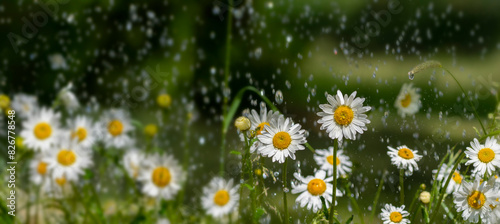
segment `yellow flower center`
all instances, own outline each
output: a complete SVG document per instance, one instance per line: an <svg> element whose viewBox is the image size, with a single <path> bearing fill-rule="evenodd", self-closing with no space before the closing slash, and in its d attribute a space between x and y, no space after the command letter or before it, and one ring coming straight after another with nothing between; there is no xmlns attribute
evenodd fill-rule
<svg viewBox="0 0 500 224"><path fill-rule="evenodd" d="M473 191L471 195L468 196L468 202L469 206L475 209L479 209L484 205L486 201L486 197L485 196L482 192L478 191Z"/></svg>
<svg viewBox="0 0 500 224"><path fill-rule="evenodd" d="M64 149L62 151L61 149L57 156L57 159L60 164L65 166L69 166L73 164L76 160L76 155L73 151Z"/></svg>
<svg viewBox="0 0 500 224"><path fill-rule="evenodd" d="M123 123L118 120L112 120L108 125L108 132L114 137L118 136L119 135L123 132Z"/></svg>
<svg viewBox="0 0 500 224"><path fill-rule="evenodd" d="M345 126L349 125L352 121L354 117L354 113L352 109L350 107L342 105L337 108L334 113L334 118L337 124Z"/></svg>
<svg viewBox="0 0 500 224"><path fill-rule="evenodd" d="M331 155L327 157L327 161L332 165L333 165L333 155ZM338 157L336 159L336 165L338 166L340 163L340 161Z"/></svg>
<svg viewBox="0 0 500 224"><path fill-rule="evenodd" d="M47 171L47 166L48 164L44 162L40 161L37 167L37 172L41 175L45 175Z"/></svg>
<svg viewBox="0 0 500 224"><path fill-rule="evenodd" d="M63 177L59 178L56 178L55 180L58 185L62 187L66 182L66 179Z"/></svg>
<svg viewBox="0 0 500 224"><path fill-rule="evenodd" d="M326 183L321 179L312 179L308 184L307 189L310 194L314 196L322 195L326 190Z"/></svg>
<svg viewBox="0 0 500 224"><path fill-rule="evenodd" d="M5 109L8 107L9 107L10 103L10 100L8 96L3 94L1 94L0 97L0 108Z"/></svg>
<svg viewBox="0 0 500 224"><path fill-rule="evenodd" d="M406 94L404 99L401 100L401 106L405 108L409 106L411 102L411 96L410 94Z"/></svg>
<svg viewBox="0 0 500 224"><path fill-rule="evenodd" d="M156 186L160 187L164 187L168 185L170 183L171 179L171 175L169 169L161 166L154 169L152 173L152 181Z"/></svg>
<svg viewBox="0 0 500 224"><path fill-rule="evenodd" d="M80 142L86 139L87 135L87 130L85 128L81 127L80 127L75 131L71 134L72 139L73 138L78 138L78 142Z"/></svg>
<svg viewBox="0 0 500 224"><path fill-rule="evenodd" d="M406 148L402 148L398 151L398 155L403 158L409 160L409 159L413 159L414 158L414 154L413 153L410 149Z"/></svg>
<svg viewBox="0 0 500 224"><path fill-rule="evenodd" d="M157 103L160 107L165 108L166 108L170 107L171 103L171 99L170 95L166 94L160 94L157 98Z"/></svg>
<svg viewBox="0 0 500 224"><path fill-rule="evenodd" d="M286 132L282 131L275 134L273 138L273 144L275 148L282 150L287 149L290 144L292 140L290 135Z"/></svg>
<svg viewBox="0 0 500 224"><path fill-rule="evenodd" d="M213 199L215 204L219 206L223 206L226 205L229 201L230 197L229 193L225 190L220 190L216 192Z"/></svg>
<svg viewBox="0 0 500 224"><path fill-rule="evenodd" d="M263 122L259 124L256 129L257 129L257 135L261 135L261 134L264 129L265 125L271 126L270 125L268 122Z"/></svg>
<svg viewBox="0 0 500 224"><path fill-rule="evenodd" d="M460 174L456 171L455 171L452 177L452 178L457 184L461 184L462 180L462 178Z"/></svg>
<svg viewBox="0 0 500 224"><path fill-rule="evenodd" d="M493 150L489 148L482 148L478 153L478 158L481 162L485 163L489 163L490 162L495 158L495 154Z"/></svg>
<svg viewBox="0 0 500 224"><path fill-rule="evenodd" d="M401 213L396 211L390 213L390 218L391 222L397 223L401 222L403 218Z"/></svg>
<svg viewBox="0 0 500 224"><path fill-rule="evenodd" d="M144 131L147 136L152 138L153 137L158 133L158 127L154 124L148 124L144 129Z"/></svg>
<svg viewBox="0 0 500 224"><path fill-rule="evenodd" d="M52 130L51 125L46 122L39 122L34 128L34 133L35 137L39 139L39 140L43 140L51 136Z"/></svg>

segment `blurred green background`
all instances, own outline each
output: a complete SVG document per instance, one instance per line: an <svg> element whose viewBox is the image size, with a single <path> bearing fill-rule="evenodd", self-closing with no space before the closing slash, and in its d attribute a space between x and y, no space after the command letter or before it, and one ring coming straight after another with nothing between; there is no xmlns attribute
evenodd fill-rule
<svg viewBox="0 0 500 224"><path fill-rule="evenodd" d="M396 8L402 11L391 15L385 26L381 25L367 38L358 35L356 29L366 30L369 23L377 20L372 12L389 11L388 1L236 1L233 6L224 1L112 1L47 1L34 1L5 1L0 4L0 29L4 31L1 49L0 92L8 94L23 92L37 95L43 105L50 105L58 90L73 81L75 95L91 114L97 108L121 106L130 110L136 119L145 123L159 122L154 101L158 93L167 92L173 96L173 105L168 123L162 130L158 145L181 158L183 145L189 143L192 167L188 187L192 192L191 203L198 204L197 193L218 172L226 38L227 7L232 7L234 15L230 39L231 44L229 89L230 100L243 86L254 85L273 101L277 90L283 93L284 103L275 103L283 113L302 125L309 133L308 142L317 149L326 148L333 143L319 129L317 112L321 103L326 103L325 93L333 94L339 89L346 94L355 91L373 108L369 115L371 123L359 140L347 142L345 149L355 165L350 179L361 207L369 214L376 186L384 169L390 173L379 203L397 203L397 171L386 154L387 146L407 145L426 155L419 165L421 169L406 180L409 196L423 183L431 186L431 172L448 149L456 144L463 150L476 135L473 127L480 128L470 109L466 107L460 89L450 76L437 69L418 73L413 81L408 80L407 71L425 60L438 60L455 75L464 88L474 96L479 114L484 121L497 108L493 82L500 81L498 62L500 58L500 1L400 1ZM422 107L415 117L400 118L393 105L402 84L410 82L422 90ZM301 151L289 169L301 169L303 174L310 175L316 167L310 151ZM178 141L187 111L196 114L187 140ZM258 109L260 101L256 95L247 94L240 110L247 108ZM242 146L232 126L228 138L228 150L241 150ZM339 198L340 214L345 221L352 212L349 199ZM291 204L293 217L298 220L312 214ZM357 41L369 42L357 52L351 52ZM281 206L281 194L270 197L270 202ZM227 161L237 165L238 157L229 154ZM229 176L236 178L239 174L227 165ZM279 192L280 184L269 181L272 190ZM54 56L62 56L64 63L51 61ZM268 167L276 171L282 169L269 161ZM296 199L291 194L289 202ZM56 64L63 67L52 68Z"/></svg>

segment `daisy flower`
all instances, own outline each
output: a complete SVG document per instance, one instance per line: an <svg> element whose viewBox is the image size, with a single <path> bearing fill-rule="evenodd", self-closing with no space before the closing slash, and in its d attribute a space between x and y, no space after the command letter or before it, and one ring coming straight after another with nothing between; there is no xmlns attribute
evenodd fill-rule
<svg viewBox="0 0 500 224"><path fill-rule="evenodd" d="M400 207L396 207L390 204L386 204L384 208L382 208L381 218L383 222L383 224L406 224L410 223L410 220L406 218L410 215L408 212L404 210L405 206L403 205Z"/></svg>
<svg viewBox="0 0 500 224"><path fill-rule="evenodd" d="M457 208L457 212L462 212L462 218L466 221L475 223L479 221L479 218L484 221L487 220L494 206L498 205L498 201L495 200L499 197L499 192L492 191L494 186L483 180L482 184L480 179L477 179L472 182L463 182L459 190L453 193L455 207Z"/></svg>
<svg viewBox="0 0 500 224"><path fill-rule="evenodd" d="M46 160L48 163L48 169L52 172L52 176L55 178L65 177L69 181L76 181L79 175L83 173L85 168L87 168L92 164L90 150L83 149L76 144L76 140L72 139L67 135L62 135L60 139L58 144L53 148L55 149L49 151Z"/></svg>
<svg viewBox="0 0 500 224"><path fill-rule="evenodd" d="M225 215L230 213L238 207L239 198L238 191L239 185L233 186L233 180L226 181L219 177L214 177L209 183L203 190L202 205L208 214L214 217L219 218Z"/></svg>
<svg viewBox="0 0 500 224"><path fill-rule="evenodd" d="M459 170L455 170L449 183L446 189L446 194L450 194L454 192L459 188L461 183L462 183L463 177L458 171ZM438 170L432 170L433 178L437 172L437 179L434 181L441 181L442 183L442 188L446 184L446 180L448 177L453 167L445 164L442 164L442 165L438 173Z"/></svg>
<svg viewBox="0 0 500 224"><path fill-rule="evenodd" d="M315 151L314 159L320 167L320 169L327 171L328 176L334 175L333 174L333 147L329 147L328 149L320 149ZM349 157L343 154L343 150L338 150L337 152L337 156L335 164L336 164L337 168L337 176L345 177L349 173L351 172L352 163L349 159Z"/></svg>
<svg viewBox="0 0 500 224"><path fill-rule="evenodd" d="M26 119L31 116L33 112L37 110L38 106L38 102L36 97L31 95L21 93L19 94L14 95L13 100L11 104L12 108L16 111L16 115L19 115L20 118Z"/></svg>
<svg viewBox="0 0 500 224"><path fill-rule="evenodd" d="M131 145L133 142L132 138L127 134L133 130L133 128L130 122L131 120L129 115L124 110L118 109L113 109L104 113L103 118L98 124L98 129L101 133L102 140L104 141L105 147L110 148L108 147L122 148Z"/></svg>
<svg viewBox="0 0 500 224"><path fill-rule="evenodd" d="M82 147L85 148L91 148L96 140L94 126L90 118L83 116L77 116L75 119L68 122L71 132L71 138L76 140L77 144Z"/></svg>
<svg viewBox="0 0 500 224"><path fill-rule="evenodd" d="M135 149L131 149L125 153L123 160L124 162L124 166L127 173L131 178L136 179L138 176L140 172L141 162L144 161L145 156L137 150Z"/></svg>
<svg viewBox="0 0 500 224"><path fill-rule="evenodd" d="M259 136L262 135L265 130L264 127L270 125L270 121L274 119L278 119L280 115L279 112L275 112L271 110L267 111L267 109L265 105L260 109L260 113L258 114L256 110L252 110L249 116L248 117L250 121L251 125L250 130L254 130L255 132L255 136ZM256 141L250 148L250 152L252 153L256 151L260 146L262 144L258 141Z"/></svg>
<svg viewBox="0 0 500 224"><path fill-rule="evenodd" d="M40 153L35 156L35 158L30 163L30 179L34 184L38 185L42 183L46 178L48 175L48 162L47 162L44 157L46 157Z"/></svg>
<svg viewBox="0 0 500 224"><path fill-rule="evenodd" d="M56 141L57 136L59 131L59 122L60 114L55 112L50 109L42 108L41 110L31 115L23 124L23 129L21 132L21 136L24 140L23 143L26 147L38 150L44 151L49 149Z"/></svg>
<svg viewBox="0 0 500 224"><path fill-rule="evenodd" d="M143 161L143 168L140 172L139 180L143 182L143 193L149 196L162 198L168 200L173 199L177 193L181 188L181 183L184 178L184 173L176 160L172 156L162 155L164 156L154 155L147 158Z"/></svg>
<svg viewBox="0 0 500 224"><path fill-rule="evenodd" d="M419 89L413 87L413 83L408 83L410 84L404 83L398 95L394 104L394 105L398 110L398 114L404 118L407 115L412 115L418 112L419 109L421 105L420 104L420 94L418 93Z"/></svg>
<svg viewBox="0 0 500 224"><path fill-rule="evenodd" d="M323 117L317 122L321 124L320 130L326 130L330 138L342 140L343 138L355 140L357 132L361 134L367 130L366 124L370 123L365 112L371 110L371 107L367 106L363 107L364 98L356 98L356 91L349 96L345 93L344 97L339 89L336 96L334 96L327 94L327 99L330 104L322 104L318 106L324 111L316 113L317 115Z"/></svg>
<svg viewBox="0 0 500 224"><path fill-rule="evenodd" d="M500 167L500 146L495 138L488 137L484 145L480 144L476 138L470 143L472 147L467 147L467 150L465 151L467 158L469 158L465 165L473 164L474 167L473 174L483 176L486 174L491 175L495 171L495 167Z"/></svg>
<svg viewBox="0 0 500 224"><path fill-rule="evenodd" d="M296 185L292 185L292 194L301 194L296 198L296 203L300 203L300 207L305 207L307 204L307 209L311 210L315 213L322 208L322 203L320 198L322 195L325 199L327 208L329 207L332 202L332 193L333 185L330 183L334 180L332 176L326 178L326 171L320 170L313 176L308 176L304 178L299 173L294 173L294 177L300 182ZM342 192L336 189L336 196L339 197L343 195Z"/></svg>
<svg viewBox="0 0 500 224"><path fill-rule="evenodd" d="M71 185L69 181L64 177L52 177L47 180L51 180L49 181L45 181L41 188L43 192L45 192L49 197L56 198L62 198L66 195L72 193Z"/></svg>
<svg viewBox="0 0 500 224"><path fill-rule="evenodd" d="M417 163L422 157L423 156L417 154L418 152L417 150L413 150L409 149L406 145L402 145L395 149L389 146L388 147L389 151L387 153L391 158L391 160L392 164L397 166L398 169L405 169L407 175L411 175L413 172L413 170L418 170L418 166Z"/></svg>
<svg viewBox="0 0 500 224"><path fill-rule="evenodd" d="M260 146L258 150L263 156L272 157L273 162L277 161L284 164L286 157L289 157L295 160L295 152L299 150L304 150L305 148L302 144L306 144L306 140L304 134L305 130L303 130L299 124L295 124L288 118L285 119L281 114L278 119L274 119L270 121L270 126L265 125L265 130L266 132L258 136L259 141L261 142Z"/></svg>

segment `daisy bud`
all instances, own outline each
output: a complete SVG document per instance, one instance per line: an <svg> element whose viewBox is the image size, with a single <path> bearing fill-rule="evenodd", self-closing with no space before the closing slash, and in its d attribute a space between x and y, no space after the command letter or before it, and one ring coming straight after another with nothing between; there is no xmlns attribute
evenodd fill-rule
<svg viewBox="0 0 500 224"><path fill-rule="evenodd" d="M144 132L148 137L152 138L156 135L158 131L158 127L154 124L149 124L144 128Z"/></svg>
<svg viewBox="0 0 500 224"><path fill-rule="evenodd" d="M422 203L427 204L429 203L431 198L431 194L427 191L423 191L422 193L421 191L419 198Z"/></svg>
<svg viewBox="0 0 500 224"><path fill-rule="evenodd" d="M241 131L245 131L249 129L251 125L251 123L249 119L243 116L241 116L235 120L235 127L239 129Z"/></svg>
<svg viewBox="0 0 500 224"><path fill-rule="evenodd" d="M157 98L157 103L160 107L165 108L169 108L171 104L171 96L167 94L160 94Z"/></svg>
<svg viewBox="0 0 500 224"><path fill-rule="evenodd" d="M10 103L10 99L7 95L1 94L0 95L0 109L7 109L9 107Z"/></svg>

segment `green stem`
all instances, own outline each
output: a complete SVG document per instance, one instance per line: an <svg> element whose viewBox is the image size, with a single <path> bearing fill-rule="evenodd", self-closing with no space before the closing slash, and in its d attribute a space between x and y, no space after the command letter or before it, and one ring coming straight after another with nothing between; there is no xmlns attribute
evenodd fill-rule
<svg viewBox="0 0 500 224"><path fill-rule="evenodd" d="M225 61L224 76L223 97L223 103L222 114L225 119L227 115L229 97L227 91L229 88L229 78L230 66L231 44L232 22L233 0L229 0L228 17L226 27L227 32L226 33L226 44ZM224 174L225 147L226 143L226 136L227 130L223 125L221 140L221 154L220 161L221 159L220 168L220 175L223 176Z"/></svg>
<svg viewBox="0 0 500 224"><path fill-rule="evenodd" d="M190 156L188 144L189 124L190 118L189 112L188 115L187 114L184 128L184 141L183 139L184 145L183 165L183 169L189 176L189 160ZM183 204L184 202L184 198L187 182L187 180L186 179L183 183L183 185L182 189L179 194L179 204Z"/></svg>
<svg viewBox="0 0 500 224"><path fill-rule="evenodd" d="M384 185L384 181L388 171L384 170L382 176L382 177L379 184L376 195L375 194L374 202L372 206L372 211L370 217L370 219L372 222L373 223L374 216L377 209L376 209L378 204L378 200L383 186Z"/></svg>
<svg viewBox="0 0 500 224"><path fill-rule="evenodd" d="M424 205L421 204L420 206L422 211L423 217L426 224L430 223L429 219L429 215L427 210L424 206Z"/></svg>
<svg viewBox="0 0 500 224"><path fill-rule="evenodd" d="M287 188L287 164L288 160L289 159L285 158L284 166L283 167L283 199L285 215L285 223L288 224L289 222L289 216L287 202L287 197L286 192L284 189Z"/></svg>
<svg viewBox="0 0 500 224"><path fill-rule="evenodd" d="M399 181L400 183L400 206L404 205L404 171L405 173L404 169L400 169Z"/></svg>
<svg viewBox="0 0 500 224"><path fill-rule="evenodd" d="M245 153L241 159L242 159L241 164L242 162L240 177L240 181L243 183L245 182L245 177L244 179L245 171L247 166L246 165L247 160L246 159L246 152ZM239 209L239 213L242 217L243 215L243 206L244 206L242 202L243 202L243 191L244 185L245 184L240 184L240 194ZM246 151L247 145L247 139L246 134L244 131L243 133L245 141L245 151Z"/></svg>
<svg viewBox="0 0 500 224"><path fill-rule="evenodd" d="M329 218L328 211L325 200L323 196L320 196L320 199L322 203L323 212L326 219L328 220Z"/></svg>
<svg viewBox="0 0 500 224"><path fill-rule="evenodd" d="M447 207L446 203L442 203L442 206L445 211L446 215L452 220L455 222L453 223L458 223L455 219L455 217L452 211Z"/></svg>
<svg viewBox="0 0 500 224"><path fill-rule="evenodd" d="M361 224L364 224L364 217L362 212L356 200L352 195L350 189L350 182L347 181L345 185L346 191L347 194L350 199L352 204L353 204L354 208L354 209L358 211L358 214Z"/></svg>
<svg viewBox="0 0 500 224"><path fill-rule="evenodd" d="M247 167L247 172L249 176L250 186L253 188L250 192L250 197L251 201L250 208L251 208L250 215L252 222L253 223L255 223L255 218L254 220L253 216L255 212L256 205L255 203L256 199L255 192L256 194L255 188L253 170L253 165L251 161L250 144L248 143L247 134L248 133L244 132L243 133L245 140L245 159Z"/></svg>
<svg viewBox="0 0 500 224"><path fill-rule="evenodd" d="M333 167L333 179L332 183L333 187L332 192L332 200L330 208L331 208L330 212L330 216L329 223L332 224L334 223L334 219L336 219L336 217L334 215L335 206L336 198L337 180L337 167L335 164ZM338 143L338 139L334 139L334 144L333 161L336 161L337 159Z"/></svg>
<svg viewBox="0 0 500 224"><path fill-rule="evenodd" d="M78 189L74 183L71 183L71 184L73 188L75 196L76 194L77 200L78 202L79 200L82 204L84 208L86 215L86 216L90 216L93 220L94 223L100 223L100 222L90 211L90 209L87 203L86 204L80 194L80 190Z"/></svg>
<svg viewBox="0 0 500 224"><path fill-rule="evenodd" d="M414 220L418 214L421 210L417 208L419 207L417 206L415 206L414 210L409 210L410 216L410 223L415 223ZM419 202L418 202L419 204L421 203Z"/></svg>
<svg viewBox="0 0 500 224"><path fill-rule="evenodd" d="M260 157L260 166L261 172L259 176L259 178L263 194L266 196L267 196L267 192L265 188L266 188L265 186L263 174L264 174L264 159L261 155Z"/></svg>
<svg viewBox="0 0 500 224"><path fill-rule="evenodd" d="M413 209L415 205L418 202L417 198L418 200L421 191L422 190L418 189L417 190L415 193L411 203L408 211L413 211Z"/></svg>
<svg viewBox="0 0 500 224"><path fill-rule="evenodd" d="M455 163L453 168L450 172L450 174L449 174L445 184L441 190L440 196L438 201L436 207L432 213L430 221L432 224L436 216L439 211L440 206L442 203L444 195L445 195L446 189L450 181L451 180L455 170L456 170L461 161L465 155L465 153L461 153L461 154ZM459 152L460 154L460 151Z"/></svg>
<svg viewBox="0 0 500 224"><path fill-rule="evenodd" d="M449 153L447 153L440 162L439 167L438 165L437 171L434 177L434 179L431 190L431 200L429 204L430 209L431 207L435 197L435 192L437 188L437 186L436 186L438 183L441 184L441 181L437 181L439 180L437 178L442 166L444 163L444 162L452 152ZM456 145L450 150L452 151L456 146Z"/></svg>
<svg viewBox="0 0 500 224"><path fill-rule="evenodd" d="M486 135L488 134L476 110L476 109L472 103L469 99L469 95L466 93L464 89L452 73L447 69L443 67L443 69L449 73L458 85L464 94L466 98L466 100L469 104L471 107L476 118L479 122L484 133Z"/></svg>
<svg viewBox="0 0 500 224"><path fill-rule="evenodd" d="M306 142L305 145L314 155L315 151L315 150L310 144Z"/></svg>

